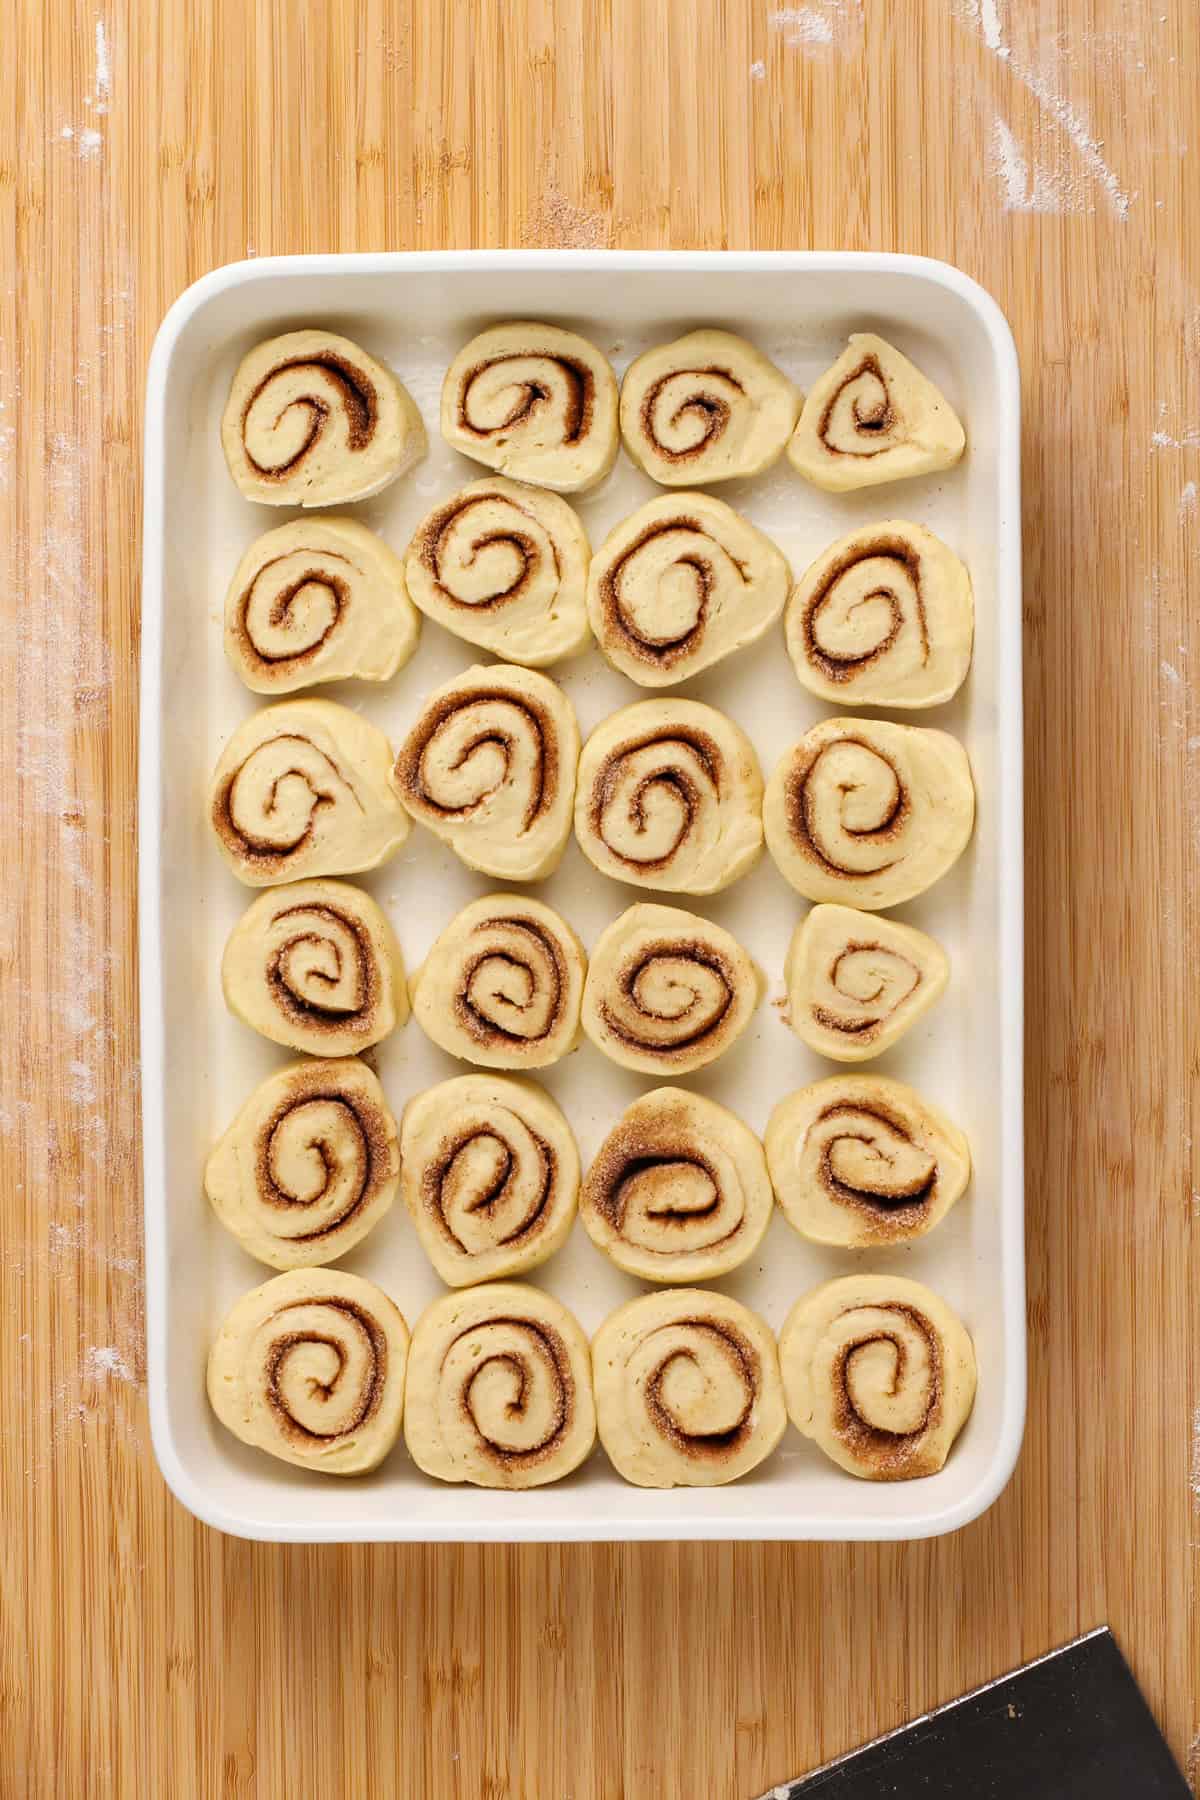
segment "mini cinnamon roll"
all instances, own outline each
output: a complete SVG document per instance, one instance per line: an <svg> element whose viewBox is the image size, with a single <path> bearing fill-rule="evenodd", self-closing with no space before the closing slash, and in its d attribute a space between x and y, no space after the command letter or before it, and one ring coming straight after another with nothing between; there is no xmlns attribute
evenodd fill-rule
<svg viewBox="0 0 1200 1800"><path fill-rule="evenodd" d="M898 905L924 891L945 874L966 847L974 825L975 792L969 763L963 745L945 732L858 718L832 718L815 725L780 759L764 794L763 819L767 847L782 876L813 902L836 901L871 911Z"/></svg>
<svg viewBox="0 0 1200 1800"><path fill-rule="evenodd" d="M788 1412L794 1424L844 1470L863 1479L890 1481L917 1478L939 1472L972 1409L976 1387L976 1359L971 1337L952 1309L921 1283L896 1276L853 1275L824 1283L796 1303L780 1336L780 1359Z"/></svg>
<svg viewBox="0 0 1200 1800"><path fill-rule="evenodd" d="M949 976L949 961L940 946L927 934L882 916L863 913L847 907L827 904L815 906L794 932L785 965L789 1024L815 1052L842 1062L864 1062L892 1046L932 1007L944 990Z"/></svg>
<svg viewBox="0 0 1200 1800"><path fill-rule="evenodd" d="M541 880L556 869L570 834L579 746L578 725L569 699L549 677L515 666L497 664L471 668L434 690L404 742L395 765L394 786L407 812L450 846L467 866L507 880Z"/></svg>
<svg viewBox="0 0 1200 1800"><path fill-rule="evenodd" d="M595 1412L588 1340L571 1313L548 1294L521 1284L496 1282L451 1293L434 1302L419 1319L413 1334L407 1382L405 1432L409 1452L419 1468L436 1479L493 1488L526 1489L560 1480L587 1457L595 1440Z"/></svg>
<svg viewBox="0 0 1200 1800"><path fill-rule="evenodd" d="M392 371L351 341L322 329L305 329L260 343L243 359L235 375L221 425L222 443L232 478L246 498L270 505L324 507L370 497L403 473L426 453L427 441L420 415L410 395Z"/></svg>
<svg viewBox="0 0 1200 1800"><path fill-rule="evenodd" d="M721 1276L746 1261L758 1249L770 1221L775 1200L761 1143L735 1115L711 1100L682 1089L661 1087L637 1098L606 1138L588 1172L580 1197L580 1215L591 1240L627 1273L656 1282L695 1282Z"/></svg>
<svg viewBox="0 0 1200 1800"><path fill-rule="evenodd" d="M351 678L377 682L389 679L414 653L421 619L405 591L403 564L381 539L351 518L309 516L279 527L259 537L243 556L228 590L225 606L225 649L230 662L246 685L260 694L280 694L319 683Z"/></svg>
<svg viewBox="0 0 1200 1800"><path fill-rule="evenodd" d="M411 981L411 999L415 1017L431 1040L454 1056L489 1068L534 1069L556 1062L576 1048L580 1037L580 1010L587 963L583 945L568 924L548 906L531 898L505 893L485 896L464 908L443 931Z"/></svg>
<svg viewBox="0 0 1200 1800"><path fill-rule="evenodd" d="M966 439L960 420L936 386L893 346L873 333L851 334L847 349L810 390L787 450L790 462L805 478L826 491L841 492L949 468L961 459Z"/></svg>
<svg viewBox="0 0 1200 1800"><path fill-rule="evenodd" d="M371 896L351 884L318 879L272 890L256 899L231 933L222 958L222 984L227 1005L236 1016L272 1041L313 1055L344 1056L359 1052L381 1040L409 1016L402 954L385 915Z"/></svg>
<svg viewBox="0 0 1200 1800"><path fill-rule="evenodd" d="M764 1142L772 1183L789 1224L811 1241L849 1248L867 1248L910 1241L931 1231L966 1190L972 1170L966 1136L943 1114L906 1084L879 1076L842 1073L801 1089L781 1101L772 1112Z"/></svg>
<svg viewBox="0 0 1200 1800"><path fill-rule="evenodd" d="M650 477L665 486L698 486L759 473L778 460L793 432L803 396L768 359L744 339L723 330L701 329L641 354L628 368L621 385L620 420L622 437L628 454Z"/></svg>
<svg viewBox="0 0 1200 1800"><path fill-rule="evenodd" d="M658 497L644 505L611 532L592 559L588 585L588 611L598 646L612 666L643 687L676 685L762 637L781 614L791 580L789 565L775 544L723 502L705 494L686 492Z"/></svg>
<svg viewBox="0 0 1200 1800"><path fill-rule="evenodd" d="M584 650L592 638L586 610L586 586L590 547L584 528L569 504L557 495L499 477L474 482L432 511L415 532L405 561L408 591L419 610L456 635L522 667L543 667Z"/></svg>
<svg viewBox="0 0 1200 1800"><path fill-rule="evenodd" d="M599 1433L604 1448L620 1476L641 1487L712 1486L736 1480L760 1464L779 1443L787 1424L775 1339L763 1322L747 1308L718 1291L689 1288L646 1294L620 1307L598 1330L592 1347Z"/></svg>
<svg viewBox="0 0 1200 1800"><path fill-rule="evenodd" d="M273 1073L256 1089L208 1157L204 1177L205 1191L218 1217L251 1255L281 1271L333 1262L358 1244L390 1208L397 1188L400 1167L396 1128L377 1077L363 1062L347 1057L333 1060L295 1062Z"/></svg>
<svg viewBox="0 0 1200 1800"><path fill-rule="evenodd" d="M366 871L384 863L408 837L409 822L391 786L391 748L383 732L351 710L328 700L304 699L283 702L254 714L234 732L217 762L211 784L210 817L222 854L235 875L250 886L268 886L305 877Z"/></svg>
<svg viewBox="0 0 1200 1800"><path fill-rule="evenodd" d="M554 1101L533 1082L496 1075L470 1074L438 1084L410 1102L404 1113L401 1140L404 1198L422 1244L441 1279L454 1288L521 1273L545 1262L567 1239L575 1213L579 1182L579 1156L569 1125Z"/></svg>
<svg viewBox="0 0 1200 1800"><path fill-rule="evenodd" d="M443 383L440 426L448 445L509 477L560 492L582 491L595 485L612 469L618 442L616 381L608 361L583 336L535 321L496 325L475 337L454 357Z"/></svg>
<svg viewBox="0 0 1200 1800"><path fill-rule="evenodd" d="M958 690L970 666L974 624L973 596L969 574L960 559L931 532L902 520L862 528L837 541L805 571L791 595L785 617L787 647L800 682L818 697L833 702L916 709L945 703Z"/></svg>
<svg viewBox="0 0 1200 1800"><path fill-rule="evenodd" d="M237 1301L220 1330L209 1355L207 1378L208 1399L221 1423L243 1442L299 1467L337 1475L354 1475L375 1468L391 1450L399 1434L403 1412L409 1336L405 1320L390 1299L370 1281L337 1269L302 1269L278 1275Z"/></svg>
<svg viewBox="0 0 1200 1800"><path fill-rule="evenodd" d="M762 852L762 776L753 747L738 726L713 708L691 700L667 698L636 703L617 711L591 734L581 754L575 806L575 835L584 854L603 873L647 888L708 895L724 889L752 867Z"/></svg>
<svg viewBox="0 0 1200 1800"><path fill-rule="evenodd" d="M761 996L761 976L752 960L731 935L713 922L672 907L643 904L632 906L601 935L591 955L583 998L582 1027L597 1048L620 1066L662 1077L692 1072L707 1065L731 1047L747 1027Z"/></svg>

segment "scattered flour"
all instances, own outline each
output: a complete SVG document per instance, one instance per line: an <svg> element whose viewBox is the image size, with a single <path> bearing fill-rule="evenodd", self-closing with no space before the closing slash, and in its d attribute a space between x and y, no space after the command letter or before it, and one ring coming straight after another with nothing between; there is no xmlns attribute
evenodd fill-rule
<svg viewBox="0 0 1200 1800"><path fill-rule="evenodd" d="M112 88L111 63L106 26L103 18L97 17L95 24L95 65L94 84L95 106L98 112L107 112L110 104Z"/></svg>
<svg viewBox="0 0 1200 1800"><path fill-rule="evenodd" d="M83 1364L84 1377L95 1380L104 1380L110 1377L126 1382L133 1382L135 1378L133 1370L127 1360L115 1346L92 1346L85 1353Z"/></svg>
<svg viewBox="0 0 1200 1800"><path fill-rule="evenodd" d="M751 64L749 72L752 80L759 81L764 80L766 72L765 67L765 62L760 59Z"/></svg>
<svg viewBox="0 0 1200 1800"><path fill-rule="evenodd" d="M809 56L821 56L833 53L847 54L861 40L863 24L863 0L813 0L812 4L779 8L768 14L768 27L780 35L786 48L799 50Z"/></svg>
<svg viewBox="0 0 1200 1800"><path fill-rule="evenodd" d="M1194 480L1189 480L1181 491L1178 506L1178 519L1182 523L1196 516L1200 502L1198 495L1197 485Z"/></svg>
<svg viewBox="0 0 1200 1800"><path fill-rule="evenodd" d="M990 158L991 169L1001 188L1005 211L1057 215L1095 210L1088 202L1085 187L1064 167L1049 169L1036 161L1031 170L1008 124L998 116L994 121Z"/></svg>

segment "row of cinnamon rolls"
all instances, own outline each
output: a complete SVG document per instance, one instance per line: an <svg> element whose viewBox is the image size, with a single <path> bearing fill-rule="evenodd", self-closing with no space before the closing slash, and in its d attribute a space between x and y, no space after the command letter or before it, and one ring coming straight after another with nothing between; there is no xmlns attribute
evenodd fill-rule
<svg viewBox="0 0 1200 1800"><path fill-rule="evenodd" d="M940 1470L973 1405L977 1371L971 1336L951 1308L920 1283L899 1277L856 1275L827 1282L796 1302L778 1339L752 1310L716 1290L680 1289L635 1297L604 1321L591 1344L572 1312L546 1293L523 1284L498 1282L446 1294L427 1307L411 1334L399 1309L376 1284L343 1271L323 1269L283 1273L237 1301L209 1353L207 1383L211 1404L223 1424L246 1443L302 1468L344 1476L378 1467L403 1433L413 1462L433 1479L507 1489L533 1488L566 1477L589 1456L597 1435L618 1474L640 1487L712 1486L738 1479L762 1463L781 1442L788 1418L841 1468L861 1478L889 1481L923 1477Z"/></svg>

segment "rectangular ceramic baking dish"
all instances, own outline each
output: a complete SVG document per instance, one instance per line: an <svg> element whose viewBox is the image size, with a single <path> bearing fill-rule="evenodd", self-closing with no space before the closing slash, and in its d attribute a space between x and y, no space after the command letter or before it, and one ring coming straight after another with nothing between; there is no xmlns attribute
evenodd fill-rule
<svg viewBox="0 0 1200 1800"><path fill-rule="evenodd" d="M1010 332L994 300L951 266L902 256L812 253L468 252L284 258L226 266L191 286L163 321L150 362L146 417L140 831L140 922L149 1397L155 1452L173 1492L198 1517L228 1532L269 1540L907 1539L951 1531L980 1514L1004 1487L1019 1451L1025 1404L1022 1092L1022 748L1018 366ZM972 759L979 800L975 839L954 872L898 915L932 932L950 951L953 979L943 1000L876 1068L914 1082L967 1130L976 1168L970 1193L925 1241L869 1259L804 1243L777 1214L759 1255L722 1284L779 1328L794 1298L820 1279L876 1264L928 1282L962 1314L977 1344L980 1389L972 1418L941 1474L905 1485L868 1484L841 1473L791 1427L776 1453L746 1480L710 1490L645 1491L622 1482L599 1449L570 1480L523 1494L444 1486L420 1475L401 1444L373 1476L348 1482L297 1470L242 1446L215 1423L202 1380L209 1341L232 1300L267 1277L211 1215L200 1186L205 1153L256 1082L287 1057L226 1013L217 976L223 940L251 897L226 870L206 825L206 779L227 736L258 704L225 663L220 635L224 589L245 546L290 514L243 501L224 467L217 426L236 362L257 340L316 321L349 335L396 368L419 404L431 439L427 461L355 512L400 550L429 506L482 472L444 447L437 430L440 380L456 349L489 321L540 317L580 329L622 368L644 347L705 322L746 334L804 388L837 355L851 329L880 329L936 379L966 422L970 450L955 471L850 497L824 496L783 463L720 492L781 544L797 573L830 541L855 525L898 514L931 526L966 558L978 610L973 672L958 698L919 719L960 734ZM760 1131L780 1095L831 1070L802 1045L779 1016L784 952L803 905L768 861L715 900L692 903L730 928L765 969L769 994L745 1040L693 1081ZM729 712L750 733L765 769L826 710L798 686L777 631L683 689ZM397 859L364 881L391 914L410 970L454 911L495 884L467 871L418 827ZM400 739L429 689L481 655L427 621L417 655L390 684L330 689ZM585 1163L643 1081L612 1067L588 1044L544 1078L572 1122ZM400 1203L344 1265L380 1282L411 1322L441 1289ZM612 1268L577 1225L565 1249L533 1275L593 1329L639 1285ZM638 894L595 873L572 844L559 873L536 889L590 942ZM379 1071L397 1116L409 1096L461 1069L410 1025L381 1047ZM591 652L556 669L587 731L618 705L643 697ZM593 542L655 490L623 455L610 478L578 506Z"/></svg>

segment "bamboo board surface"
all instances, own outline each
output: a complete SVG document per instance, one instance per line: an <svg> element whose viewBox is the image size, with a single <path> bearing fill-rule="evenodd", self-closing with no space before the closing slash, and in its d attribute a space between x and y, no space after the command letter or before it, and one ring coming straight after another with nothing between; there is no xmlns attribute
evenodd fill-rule
<svg viewBox="0 0 1200 1800"><path fill-rule="evenodd" d="M1200 500L1199 44L1190 0L818 0L788 9L723 0L69 0L14 0L0 86L0 547L7 599L0 704L7 904L2 910L0 1444L0 1705L5 1793L39 1795L683 1796L750 1796L1103 1620L1111 1622L1182 1764L1194 1761L1200 1724L1198 1236L1196 935L1200 822ZM141 397L149 343L168 302L209 267L255 253L511 244L892 248L948 258L993 289L1012 322L1022 358L1025 408L1030 1416L1018 1477L990 1514L952 1540L902 1547L271 1548L225 1540L194 1523L164 1490L148 1446L143 1373L134 873Z"/></svg>

